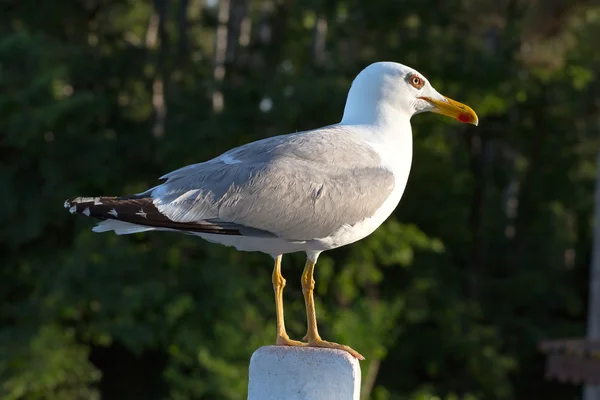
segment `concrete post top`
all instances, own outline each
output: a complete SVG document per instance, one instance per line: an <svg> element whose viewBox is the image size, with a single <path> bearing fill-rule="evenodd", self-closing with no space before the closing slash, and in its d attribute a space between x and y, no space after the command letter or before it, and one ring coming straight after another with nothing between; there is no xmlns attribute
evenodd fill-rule
<svg viewBox="0 0 600 400"><path fill-rule="evenodd" d="M250 363L250 374L248 400L360 400L360 390L361 374L358 360L345 351L333 349L306 347L267 346L258 349L252 356Z"/></svg>

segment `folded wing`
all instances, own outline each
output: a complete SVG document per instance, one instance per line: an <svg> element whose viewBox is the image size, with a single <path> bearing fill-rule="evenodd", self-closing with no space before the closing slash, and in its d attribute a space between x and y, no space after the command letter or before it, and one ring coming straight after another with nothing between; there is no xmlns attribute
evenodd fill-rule
<svg viewBox="0 0 600 400"><path fill-rule="evenodd" d="M377 153L364 143L353 139L342 130L330 128L323 130L277 137L257 142L232 150L217 158L208 162L187 167L166 175L167 181L149 192L157 209L170 220L185 224L209 219L215 223L231 223L269 233L288 240L306 240L325 237L345 225L353 225L373 215L388 197L394 186L394 177L390 171L382 167Z"/></svg>

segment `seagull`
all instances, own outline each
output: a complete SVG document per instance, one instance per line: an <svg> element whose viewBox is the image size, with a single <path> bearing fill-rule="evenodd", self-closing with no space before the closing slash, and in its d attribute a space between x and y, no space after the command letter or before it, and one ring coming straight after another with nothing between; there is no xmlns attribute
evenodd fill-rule
<svg viewBox="0 0 600 400"><path fill-rule="evenodd" d="M92 230L96 232L114 231L118 235L149 231L176 231L196 235L208 241L234 247L242 251L258 251L271 255L274 260L272 279L275 296L277 345L341 349L362 360L364 356L348 346L323 340L318 331L313 292L315 285L313 274L318 257L322 252L355 242L371 234L388 218L397 206L406 187L412 160L412 132L410 120L413 115L424 112L435 112L476 126L479 118L471 108L438 93L421 73L407 66L393 62L377 62L368 66L357 75L350 87L341 122L312 130L267 138L234 148L208 161L183 167L161 177L163 183L139 194L117 197L77 197L65 201L64 206L69 211L102 220ZM306 260L301 282L307 317L307 334L302 341L291 340L286 332L284 320L283 292L286 282L281 273L282 254L305 251Z"/></svg>

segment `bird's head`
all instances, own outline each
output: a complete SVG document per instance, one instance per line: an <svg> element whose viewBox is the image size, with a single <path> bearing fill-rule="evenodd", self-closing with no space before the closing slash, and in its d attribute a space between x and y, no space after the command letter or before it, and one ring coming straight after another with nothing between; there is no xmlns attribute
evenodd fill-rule
<svg viewBox="0 0 600 400"><path fill-rule="evenodd" d="M416 114L429 111L445 115L464 123L478 125L478 118L476 114L470 107L444 96L437 92L423 75L410 67L395 62L378 62L370 65L360 72L355 79L349 92L342 122L359 124L368 123L388 122L400 118L409 118Z"/></svg>

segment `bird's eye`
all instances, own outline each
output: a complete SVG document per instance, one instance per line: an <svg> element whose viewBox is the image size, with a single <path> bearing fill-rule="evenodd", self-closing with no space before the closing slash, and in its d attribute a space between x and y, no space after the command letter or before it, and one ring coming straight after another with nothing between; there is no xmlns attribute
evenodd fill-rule
<svg viewBox="0 0 600 400"><path fill-rule="evenodd" d="M413 74L411 74L408 78L410 84L417 89L421 89L424 85L424 80L418 76Z"/></svg>

